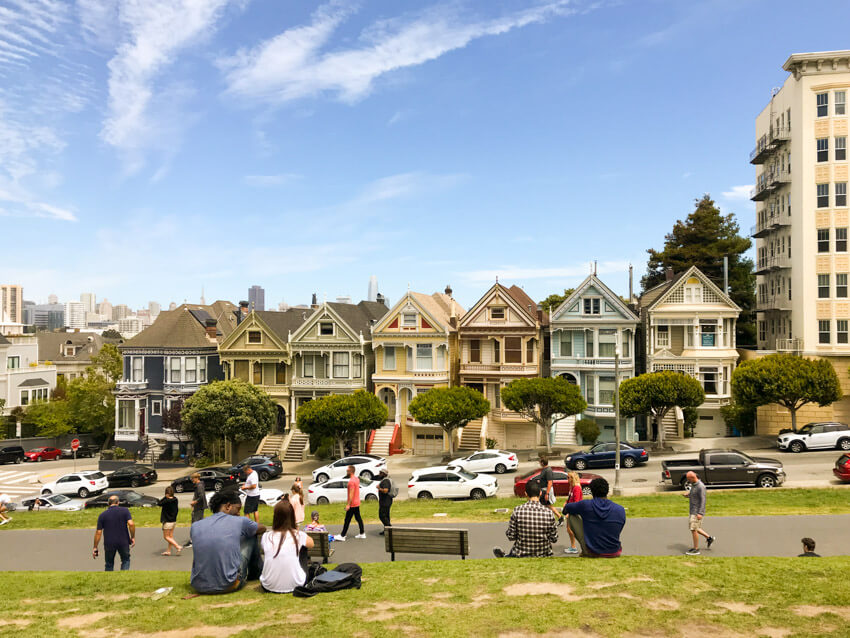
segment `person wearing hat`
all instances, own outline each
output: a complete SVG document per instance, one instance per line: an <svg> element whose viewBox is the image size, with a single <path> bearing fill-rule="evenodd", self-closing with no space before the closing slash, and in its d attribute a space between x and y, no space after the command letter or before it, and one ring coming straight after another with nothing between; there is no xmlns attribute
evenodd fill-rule
<svg viewBox="0 0 850 638"><path fill-rule="evenodd" d="M378 486L379 508L379 518L385 529L378 534L384 535L386 528L391 526L390 515L390 511L394 498L393 493L394 491L392 482L388 475L388 471L386 467L382 467L379 472L380 481Z"/></svg>

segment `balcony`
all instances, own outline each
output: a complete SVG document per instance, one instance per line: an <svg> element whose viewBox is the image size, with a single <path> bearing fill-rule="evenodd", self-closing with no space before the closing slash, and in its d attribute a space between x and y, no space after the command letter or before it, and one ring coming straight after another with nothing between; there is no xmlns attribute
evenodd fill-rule
<svg viewBox="0 0 850 638"><path fill-rule="evenodd" d="M764 173L760 176L757 184L750 192L750 199L756 202L765 200L770 195L783 185L791 182L791 176L789 171L777 169Z"/></svg>
<svg viewBox="0 0 850 638"><path fill-rule="evenodd" d="M754 238L760 238L765 236L772 232L786 227L790 227L791 223L790 216L784 217L780 215L775 215L761 221L757 224L751 227L751 236Z"/></svg>
<svg viewBox="0 0 850 638"><path fill-rule="evenodd" d="M364 387L364 383L363 379L329 378L295 378L292 382L292 388L316 387L323 388L333 388L354 389ZM276 386L268 386L270 392L279 392L285 390L285 388Z"/></svg>
<svg viewBox="0 0 850 638"><path fill-rule="evenodd" d="M595 405L589 404L583 413L590 415L597 416L615 416L615 408L610 405Z"/></svg>
<svg viewBox="0 0 850 638"><path fill-rule="evenodd" d="M750 154L750 163L756 165L764 164L771 154L789 140L791 132L789 127L781 128L775 128L771 127L768 132L761 138L756 146Z"/></svg>
<svg viewBox="0 0 850 638"><path fill-rule="evenodd" d="M530 421L517 412L505 409L492 409L490 413L492 418L502 421L510 421L532 423Z"/></svg>
<svg viewBox="0 0 850 638"><path fill-rule="evenodd" d="M784 254L779 254L758 259L754 270L755 274L764 274L776 270L790 268L791 266L791 260Z"/></svg>
<svg viewBox="0 0 850 638"><path fill-rule="evenodd" d="M798 354L802 352L803 348L803 343L802 339L796 338L789 339L776 339L776 350L779 352L794 353Z"/></svg>
<svg viewBox="0 0 850 638"><path fill-rule="evenodd" d="M553 357L552 368L590 369L608 369L613 370L615 366L615 361L613 357L609 358L593 358L571 357ZM628 357L619 359L619 366L623 368L631 367L634 364L632 358Z"/></svg>
<svg viewBox="0 0 850 638"><path fill-rule="evenodd" d="M174 383L166 382L163 386L164 392L169 393L191 394L197 391L204 383L200 382L186 383Z"/></svg>
<svg viewBox="0 0 850 638"><path fill-rule="evenodd" d="M787 293L759 296L757 298L757 311L764 311L775 310L786 311L790 311L792 308L792 301L788 299Z"/></svg>
<svg viewBox="0 0 850 638"><path fill-rule="evenodd" d="M491 364L469 363L465 363L461 365L461 374L526 374L536 375L538 371L537 365L532 364L528 365L524 364Z"/></svg>
<svg viewBox="0 0 850 638"><path fill-rule="evenodd" d="M116 383L116 391L125 391L130 392L146 390L148 385L148 380L139 381L121 380Z"/></svg>

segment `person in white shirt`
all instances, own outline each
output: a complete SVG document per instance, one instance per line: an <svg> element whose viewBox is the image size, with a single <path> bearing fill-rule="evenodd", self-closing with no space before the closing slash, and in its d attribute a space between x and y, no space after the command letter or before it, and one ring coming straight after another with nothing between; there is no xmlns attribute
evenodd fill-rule
<svg viewBox="0 0 850 638"><path fill-rule="evenodd" d="M262 536L261 545L265 556L260 581L265 590L272 593L289 593L306 582L306 569L309 558L306 550L313 547L314 541L304 532L297 529L293 506L287 500L281 500L274 506L273 527Z"/></svg>
<svg viewBox="0 0 850 638"><path fill-rule="evenodd" d="M251 518L257 523L259 523L258 510L260 499L260 490L257 472L248 465L245 470L246 479L242 486L242 489L246 496L244 507L244 513L246 517Z"/></svg>
<svg viewBox="0 0 850 638"><path fill-rule="evenodd" d="M10 517L6 516L7 506L11 501L10 497L6 494L0 494L0 525L4 525L12 520Z"/></svg>

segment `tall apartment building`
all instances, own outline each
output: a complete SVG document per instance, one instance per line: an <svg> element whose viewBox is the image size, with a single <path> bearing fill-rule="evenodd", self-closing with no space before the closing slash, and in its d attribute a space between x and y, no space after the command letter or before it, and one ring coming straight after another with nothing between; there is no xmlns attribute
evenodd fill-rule
<svg viewBox="0 0 850 638"><path fill-rule="evenodd" d="M845 394L850 394L850 318L848 230L849 226L847 194L848 174L847 150L848 124L847 96L850 91L850 51L792 54L782 67L790 74L756 119L756 146L749 159L756 168L756 182L751 199L756 202L756 224L752 229L757 251L757 282L758 346L761 351L777 351L829 358L838 371ZM797 421L819 418L850 419L850 396L827 408L803 408ZM769 405L759 410L759 434L772 434L789 422L788 412Z"/></svg>
<svg viewBox="0 0 850 638"><path fill-rule="evenodd" d="M86 310L84 302L72 301L64 303L65 309L64 317L65 319L65 327L73 329L84 329L86 326Z"/></svg>
<svg viewBox="0 0 850 638"><path fill-rule="evenodd" d="M248 289L249 303L249 309L257 311L265 311L264 290L260 285L253 285Z"/></svg>
<svg viewBox="0 0 850 638"><path fill-rule="evenodd" d="M15 323L23 323L23 297L22 286L11 284L0 284L0 321L9 321Z"/></svg>
<svg viewBox="0 0 850 638"><path fill-rule="evenodd" d="M96 297L95 293L88 292L86 293L80 293L80 301L84 304L86 312L93 313L97 312Z"/></svg>
<svg viewBox="0 0 850 638"><path fill-rule="evenodd" d="M112 319L116 321L120 321L122 319L131 315L132 313L131 309L125 304L118 304L113 307L112 314Z"/></svg>

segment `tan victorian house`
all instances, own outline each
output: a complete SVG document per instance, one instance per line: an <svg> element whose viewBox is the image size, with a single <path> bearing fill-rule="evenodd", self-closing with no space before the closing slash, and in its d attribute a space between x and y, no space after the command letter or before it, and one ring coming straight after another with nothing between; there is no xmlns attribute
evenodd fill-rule
<svg viewBox="0 0 850 638"><path fill-rule="evenodd" d="M440 426L416 422L408 413L409 402L418 394L434 388L457 385L459 357L457 325L465 310L451 297L451 289L447 287L445 293L425 294L408 291L372 329L372 343L375 353L374 392L387 406L391 422L385 430L396 428L400 430L402 445L416 454L439 454L449 447Z"/></svg>
<svg viewBox="0 0 850 638"><path fill-rule="evenodd" d="M532 448L543 442L542 433L536 425L502 406L500 392L502 387L516 379L544 376L544 340L548 318L546 314L537 310L537 304L518 286L506 287L497 282L460 320L458 329L460 350L460 384L482 391L491 404L491 412L481 420L468 424L462 433L461 448L484 449L487 438L495 439L498 446L509 448Z"/></svg>

